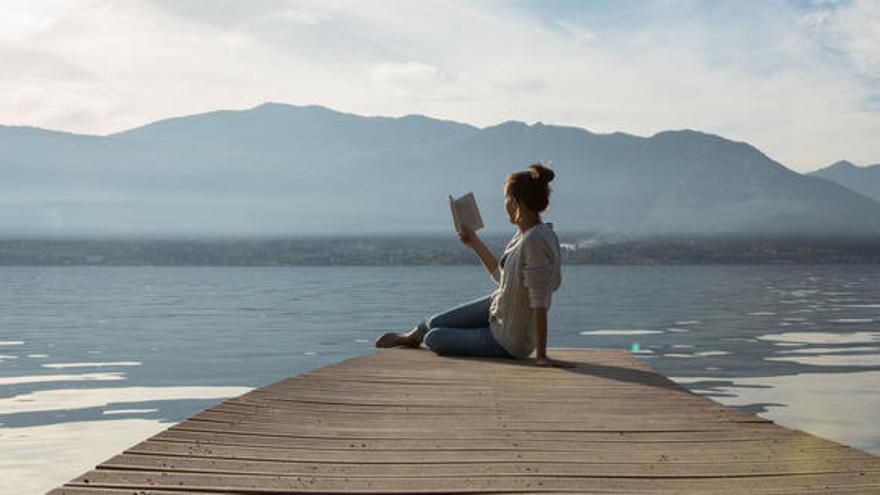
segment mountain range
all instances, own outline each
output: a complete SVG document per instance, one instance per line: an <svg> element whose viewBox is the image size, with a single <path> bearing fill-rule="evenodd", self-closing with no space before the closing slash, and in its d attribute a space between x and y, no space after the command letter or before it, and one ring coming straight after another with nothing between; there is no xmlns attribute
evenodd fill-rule
<svg viewBox="0 0 880 495"><path fill-rule="evenodd" d="M511 231L502 208L504 176L537 161L549 161L556 174L550 208L543 216L560 231L628 235L837 236L880 237L880 205L875 194L859 190L828 174L842 168L835 166L806 176L792 171L749 144L691 130L666 131L647 138L622 133L596 134L580 128L511 121L483 128L416 115L395 118L358 116L320 107L269 103L245 110L225 110L168 119L107 136L80 135L27 127L0 126L1 196L6 207L0 210L0 237L103 236L291 236L326 234L444 233L452 229L446 196L475 192L489 232Z"/></svg>
<svg viewBox="0 0 880 495"><path fill-rule="evenodd" d="M835 163L829 166L810 173L807 175L827 179L844 186L863 195L874 199L880 201L880 164L876 164L862 167L856 165L848 161L842 160Z"/></svg>

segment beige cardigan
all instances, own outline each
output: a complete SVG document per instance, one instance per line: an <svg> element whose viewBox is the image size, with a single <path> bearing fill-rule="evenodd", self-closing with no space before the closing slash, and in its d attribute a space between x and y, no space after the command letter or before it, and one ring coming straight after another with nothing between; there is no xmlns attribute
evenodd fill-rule
<svg viewBox="0 0 880 495"><path fill-rule="evenodd" d="M552 295L561 285L561 272L560 267L561 253L558 239L550 223L538 223L523 233L518 231L509 242L491 278L500 286L493 292L490 307L490 327L493 338L515 358L526 358L536 349L536 321L533 308L550 308Z"/></svg>

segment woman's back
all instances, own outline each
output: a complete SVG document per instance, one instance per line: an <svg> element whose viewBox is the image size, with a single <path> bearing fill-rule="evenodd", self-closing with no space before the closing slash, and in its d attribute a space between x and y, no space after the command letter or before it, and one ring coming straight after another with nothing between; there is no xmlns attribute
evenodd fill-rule
<svg viewBox="0 0 880 495"><path fill-rule="evenodd" d="M536 349L534 308L550 308L553 293L561 286L561 253L558 239L550 223L537 223L525 232L516 234L508 244L502 257L504 267L499 267L491 276L500 285L494 293L490 309L490 326L493 336L514 357L526 357Z"/></svg>

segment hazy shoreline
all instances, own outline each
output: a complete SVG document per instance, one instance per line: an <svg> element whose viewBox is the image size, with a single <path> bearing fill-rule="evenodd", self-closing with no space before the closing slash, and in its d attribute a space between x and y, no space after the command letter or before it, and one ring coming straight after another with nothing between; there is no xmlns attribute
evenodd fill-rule
<svg viewBox="0 0 880 495"><path fill-rule="evenodd" d="M459 265L478 264L472 253L456 239L448 235L350 236L341 235L292 238L273 238L149 239L145 238L111 239L0 239L0 266L377 266ZM568 264L629 265L660 264L880 264L880 241L857 239L765 239L694 237L674 237L643 239L615 239L577 235L559 235L563 248L563 261ZM485 241L493 251L500 252L509 238L506 234L485 235Z"/></svg>

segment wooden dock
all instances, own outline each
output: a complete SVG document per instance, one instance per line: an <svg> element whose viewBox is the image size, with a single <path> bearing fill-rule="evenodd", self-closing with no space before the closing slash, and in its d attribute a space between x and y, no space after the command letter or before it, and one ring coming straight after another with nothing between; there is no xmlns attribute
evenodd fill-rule
<svg viewBox="0 0 880 495"><path fill-rule="evenodd" d="M311 493L344 492L377 493L734 493L851 494L880 493L880 458L797 430L786 428L687 391L623 350L581 349L550 349L551 356L580 363L575 369L542 368L525 361L440 357L429 351L398 348L380 351L285 379L215 405L134 446L48 493L52 495L121 494Z"/></svg>

